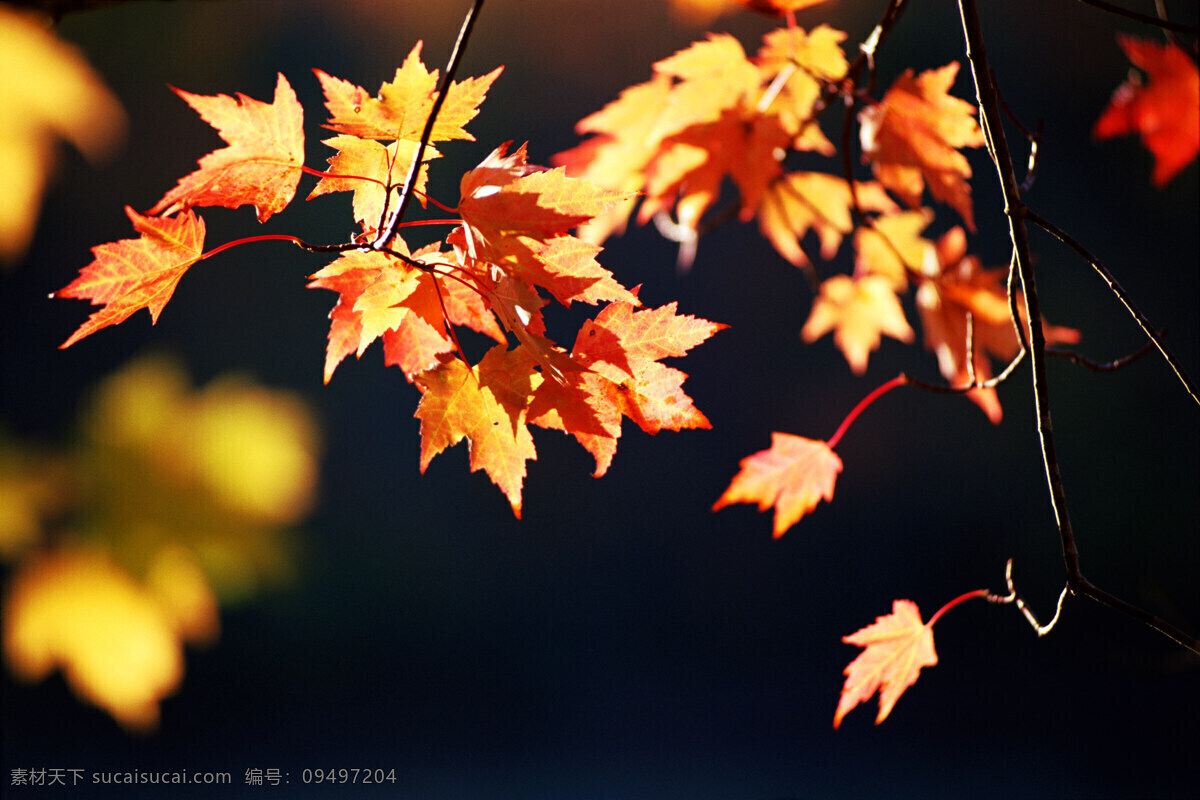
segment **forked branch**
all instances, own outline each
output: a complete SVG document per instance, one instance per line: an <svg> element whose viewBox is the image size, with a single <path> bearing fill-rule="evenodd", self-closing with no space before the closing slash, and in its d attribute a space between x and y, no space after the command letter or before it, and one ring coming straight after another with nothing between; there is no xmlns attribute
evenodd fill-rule
<svg viewBox="0 0 1200 800"><path fill-rule="evenodd" d="M989 66L977 9L974 0L959 0L960 15L963 26L967 57L974 78L982 125L988 136L989 147L998 172L1013 245L1014 268L1022 287L1029 330L1029 347L1036 418L1051 502L1060 536L1067 576L1067 589L1074 594L1082 594L1142 622L1200 655L1200 641L1150 614L1094 586L1083 576L1066 502L1051 423L1046 368L1046 345L1025 222L1027 215L1003 126L997 93Z"/></svg>

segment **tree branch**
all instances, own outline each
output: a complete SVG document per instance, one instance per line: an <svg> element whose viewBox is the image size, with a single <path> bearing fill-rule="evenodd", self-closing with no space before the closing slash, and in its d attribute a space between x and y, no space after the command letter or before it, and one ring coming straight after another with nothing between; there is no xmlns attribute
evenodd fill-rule
<svg viewBox="0 0 1200 800"><path fill-rule="evenodd" d="M1024 218L1026 212L1005 134L996 91L988 64L978 13L974 0L959 0L960 15L963 26L967 57L973 74L982 122L988 132L993 158L997 168L1012 240L1015 268L1022 285L1030 336L1030 357L1036 418L1052 507L1060 534L1069 591L1082 594L1142 622L1195 652L1200 653L1200 642L1150 614L1095 587L1082 573L1060 472L1051 422L1046 367L1046 345Z"/></svg>

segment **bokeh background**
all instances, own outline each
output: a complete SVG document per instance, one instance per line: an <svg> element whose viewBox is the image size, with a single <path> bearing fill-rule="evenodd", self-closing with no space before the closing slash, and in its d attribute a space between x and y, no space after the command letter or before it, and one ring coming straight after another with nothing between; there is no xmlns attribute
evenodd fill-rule
<svg viewBox="0 0 1200 800"><path fill-rule="evenodd" d="M839 641L907 596L926 614L971 588L1002 590L1005 559L1035 611L1049 616L1063 581L1061 558L1041 472L1025 371L999 390L1006 418L995 428L965 399L896 391L865 413L838 449L846 465L834 498L780 540L771 540L769 518L748 506L708 512L745 455L766 447L774 429L824 439L860 397L901 370L935 380L933 355L887 340L862 379L854 377L828 339L806 347L797 336L812 299L805 280L748 227L731 223L702 240L694 269L677 275L672 244L640 228L609 242L601 262L654 306L678 299L682 311L731 325L679 363L714 430L648 436L627 427L609 475L594 481L590 456L563 436L539 430L520 522L482 473L470 475L461 445L418 474L417 392L372 349L320 385L331 293L303 288L325 259L276 242L238 247L191 269L156 327L141 313L62 352L56 348L87 316L85 303L47 300L90 260L89 246L130 235L123 205L146 208L220 141L166 86L267 98L282 71L305 104L308 164L323 165L321 97L313 66L373 90L421 38L431 67L445 62L467 2L179 1L134 3L65 17L57 31L79 47L125 106L131 124L124 150L99 168L65 151L26 260L3 275L1 420L11 436L63 447L96 382L140 355L170 353L203 385L231 369L305 398L323 427L319 497L295 539L293 577L222 611L220 640L188 651L182 690L163 703L156 733L134 735L74 696L60 675L31 685L3 676L3 784L14 768L231 771L235 783L218 796L466 798L1183 797L1195 790L1194 743L1200 740L1200 664L1161 636L1088 600L1069 600L1059 629L1040 641L1013 608L967 604L937 624L938 667L925 671L882 726L874 727L875 700L830 729L844 667L859 651ZM1076 3L1018 0L982 8L990 56L1008 104L1030 125L1047 120L1040 175L1028 203L1091 247L1166 335L1185 369L1200 374L1195 164L1161 191L1150 187L1151 158L1134 138L1094 144L1089 129L1129 67L1113 35L1156 32ZM1197 409L1153 355L1113 375L1051 363L1053 417L1084 570L1094 582L1194 632L1200 630ZM535 163L577 143L573 125L704 31L646 0L489 0L469 46L462 76L506 66L471 129L478 141L445 146L430 191L453 203L457 177L504 140L527 141ZM1033 234L1044 310L1051 321L1082 330L1084 354L1106 361L1142 346L1135 326L1089 267L1048 237ZM962 58L961 29L951 5L917 3L909 9L879 56L880 82ZM210 244L265 231L340 242L353 225L344 196L296 204L260 230L249 209L206 212ZM991 167L974 153L977 233L970 246L990 266L1007 262L1007 235ZM802 27L828 22L862 42L884 7L880 0L839 0L801 13ZM303 768L395 768L396 783L375 787L303 786ZM217 796L207 788L81 787L58 792L78 796ZM740 13L709 22L754 49L771 21ZM287 772L288 787L244 786L247 768ZM1182 20L1196 23L1196 10L1175 2ZM965 70L955 93L971 96Z"/></svg>

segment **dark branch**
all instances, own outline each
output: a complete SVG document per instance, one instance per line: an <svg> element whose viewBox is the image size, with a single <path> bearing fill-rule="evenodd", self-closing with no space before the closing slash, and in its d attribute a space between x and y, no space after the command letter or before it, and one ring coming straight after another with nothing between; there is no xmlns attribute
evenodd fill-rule
<svg viewBox="0 0 1200 800"><path fill-rule="evenodd" d="M1194 638L1148 613L1099 589L1084 577L1068 512L1051 423L1046 368L1046 345L1024 218L1026 213L1002 122L997 95L988 64L979 17L974 0L958 0L968 56L975 82L982 122L987 130L1000 181L1013 244L1015 267L1022 286L1029 329L1029 347L1036 418L1051 502L1060 535L1069 591L1084 595L1140 621L1193 651L1200 653L1200 643Z"/></svg>
<svg viewBox="0 0 1200 800"><path fill-rule="evenodd" d="M1195 26L1173 22L1163 18L1134 12L1103 0L1078 0L1083 4L1091 6L1100 10L1170 31L1194 35L1200 34L1200 29Z"/></svg>
<svg viewBox="0 0 1200 800"><path fill-rule="evenodd" d="M383 250L394 234L412 198L412 191L417 179L434 125L460 63L467 42L484 0L473 0L473 5L467 13L452 52L434 102L424 128L409 170L402 188L397 206L380 227L379 233L369 247L374 250Z"/></svg>

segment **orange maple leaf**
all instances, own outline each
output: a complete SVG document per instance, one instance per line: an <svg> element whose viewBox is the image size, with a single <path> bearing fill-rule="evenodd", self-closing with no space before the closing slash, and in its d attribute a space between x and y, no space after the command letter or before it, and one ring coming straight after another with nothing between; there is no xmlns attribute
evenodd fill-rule
<svg viewBox="0 0 1200 800"><path fill-rule="evenodd" d="M556 156L554 162L566 166L571 175L587 178L615 190L645 192L637 220L641 225L660 214L674 211L681 231L696 233L701 216L713 205L727 175L739 189L742 219L752 219L772 181L782 173L780 154L790 149L834 153L834 148L812 118L823 83L845 76L846 62L840 44L845 34L823 25L809 34L797 29L768 35L757 58L749 59L738 40L727 34L714 34L655 64L653 80L625 90L619 98L577 124L577 132L596 134L577 147ZM623 228L635 204L628 200L581 235L596 242Z"/></svg>
<svg viewBox="0 0 1200 800"><path fill-rule="evenodd" d="M879 347L882 335L886 334L903 342L911 342L914 336L894 289L885 277L878 275L861 275L854 278L844 275L836 275L822 282L819 295L801 332L803 340L810 343L834 330L834 342L843 353L855 374L865 373L870 352Z"/></svg>
<svg viewBox="0 0 1200 800"><path fill-rule="evenodd" d="M835 256L844 236L854 228L850 210L853 202L850 186L844 178L817 172L792 172L773 182L765 194L757 214L761 231L783 257L796 266L802 266L810 261L799 244L810 229L819 234L821 258L831 259ZM899 210L877 182L855 183L855 191L860 209L889 212Z"/></svg>
<svg viewBox="0 0 1200 800"><path fill-rule="evenodd" d="M615 451L623 417L628 417L651 436L662 430L707 429L712 425L681 387L688 375L658 362L664 358L681 356L727 326L687 315L677 315L675 302L656 309L636 309L630 302L613 302L581 327L571 354L572 361L584 369L559 382L547 381L538 388L530 407L530 420L540 426L569 432L596 459L595 477L605 474Z"/></svg>
<svg viewBox="0 0 1200 800"><path fill-rule="evenodd" d="M465 173L461 181L461 197L457 210L463 219L467 248L473 258L502 264L506 253L494 250L504 238L521 235L543 240L568 235L571 229L594 218L628 197L629 193L606 189L588 180L568 177L564 167L548 170L528 164L524 145L507 155L508 142L500 146L475 168Z"/></svg>
<svg viewBox="0 0 1200 800"><path fill-rule="evenodd" d="M235 208L247 204L255 205L260 223L282 210L294 197L304 162L303 111L288 81L279 73L273 102L268 104L239 93L236 99L226 95L202 96L171 87L183 99L207 122L212 125L229 145L200 158L198 170L184 177L149 210L149 214L173 213L184 206L216 206Z"/></svg>
<svg viewBox="0 0 1200 800"><path fill-rule="evenodd" d="M1118 87L1109 104L1094 126L1093 135L1100 140L1136 132L1140 134L1144 145L1156 157L1151 181L1160 188L1197 157L1200 147L1200 73L1195 62L1175 44L1161 44L1118 35L1118 43L1134 65L1145 71L1150 78L1144 86L1139 76L1131 71L1129 79Z"/></svg>
<svg viewBox="0 0 1200 800"><path fill-rule="evenodd" d="M847 677L835 713L833 725L835 729L850 710L879 692L879 707L876 724L884 721L903 692L917 681L921 667L936 665L938 659L934 648L932 622L923 625L917 605L909 600L894 600L892 614L878 617L875 623L843 638L844 642L866 648L843 671Z"/></svg>
<svg viewBox="0 0 1200 800"><path fill-rule="evenodd" d="M937 272L936 252L933 243L919 234L933 221L933 212L929 209L886 213L873 220L869 226L861 226L855 231L854 244L856 252L855 275L876 275L884 277L897 292L907 289L909 275L926 275Z"/></svg>
<svg viewBox="0 0 1200 800"><path fill-rule="evenodd" d="M51 295L56 298L90 299L95 305L104 304L104 308L95 312L59 347L66 348L99 329L122 322L140 308L148 308L154 323L171 297L178 282L187 269L201 258L205 227L203 221L188 208L176 217L153 217L140 215L129 206L126 211L140 237L100 245L92 248L95 260L83 268L76 280Z"/></svg>
<svg viewBox="0 0 1200 800"><path fill-rule="evenodd" d="M984 146L985 140L974 116L976 109L972 104L948 94L956 78L960 64L953 62L941 68L924 72L914 78L910 69L897 79L879 104L866 107L859 115L861 142L865 160L869 160L879 181L912 208L918 208L926 184L934 198L951 205L962 217L970 231L975 230L969 180L972 174L969 164L958 148Z"/></svg>
<svg viewBox="0 0 1200 800"><path fill-rule="evenodd" d="M460 359L448 356L438 367L415 375L415 382L423 394L415 415L420 421L421 446L420 469L424 472L435 455L466 438L469 443L471 472L483 469L508 499L515 515L520 518L522 484L526 473L525 462L537 458L532 436L526 424L526 409L532 392L542 378L533 368L535 361L521 346L509 352L503 344L491 348L476 367L469 367Z"/></svg>
<svg viewBox="0 0 1200 800"><path fill-rule="evenodd" d="M437 94L438 70L428 71L420 59L422 42L418 41L397 71L393 81L382 83L378 96L374 97L361 87L316 69L315 73L323 88L331 118L324 126L339 133L366 139L416 141L420 139ZM475 117L487 91L503 69L499 67L485 76L453 82L435 120L429 141L475 140L463 127Z"/></svg>
<svg viewBox="0 0 1200 800"><path fill-rule="evenodd" d="M825 441L813 440L785 433L773 432L771 448L741 459L739 472L713 507L713 512L734 503L757 503L761 512L774 505L774 538L780 537L823 499L831 502L837 475L842 471L842 461Z"/></svg>
<svg viewBox="0 0 1200 800"><path fill-rule="evenodd" d="M984 269L978 257L967 255L966 235L960 227L955 227L942 236L936 244L937 269L922 279L916 294L916 303L922 322L926 347L937 355L940 372L952 385L961 386L968 384L972 370L976 381L985 382L993 376L992 358L1008 361L1015 357L1020 347L1013 324L1005 284L1008 268ZM980 407L995 425L1002 421L1002 411L995 388L974 388L966 395ZM1080 335L1077 330L1043 323L1043 330L1048 344L1079 342ZM969 370L967 344L967 314L972 314L974 361ZM1017 291L1016 304L1028 340L1028 324L1021 291Z"/></svg>
<svg viewBox="0 0 1200 800"><path fill-rule="evenodd" d="M410 255L399 237L393 244L401 253L429 266L428 272L380 251L349 251L311 277L309 288L324 288L339 292L339 298L330 314L331 323L325 368L326 384L341 360L351 353L360 356L375 339L382 338L386 365L398 365L410 380L417 373L437 365L439 355L455 349L454 341L445 330L445 322L470 327L500 342L507 341L479 293L452 277L456 267L454 252L438 252L436 244L427 246Z"/></svg>

